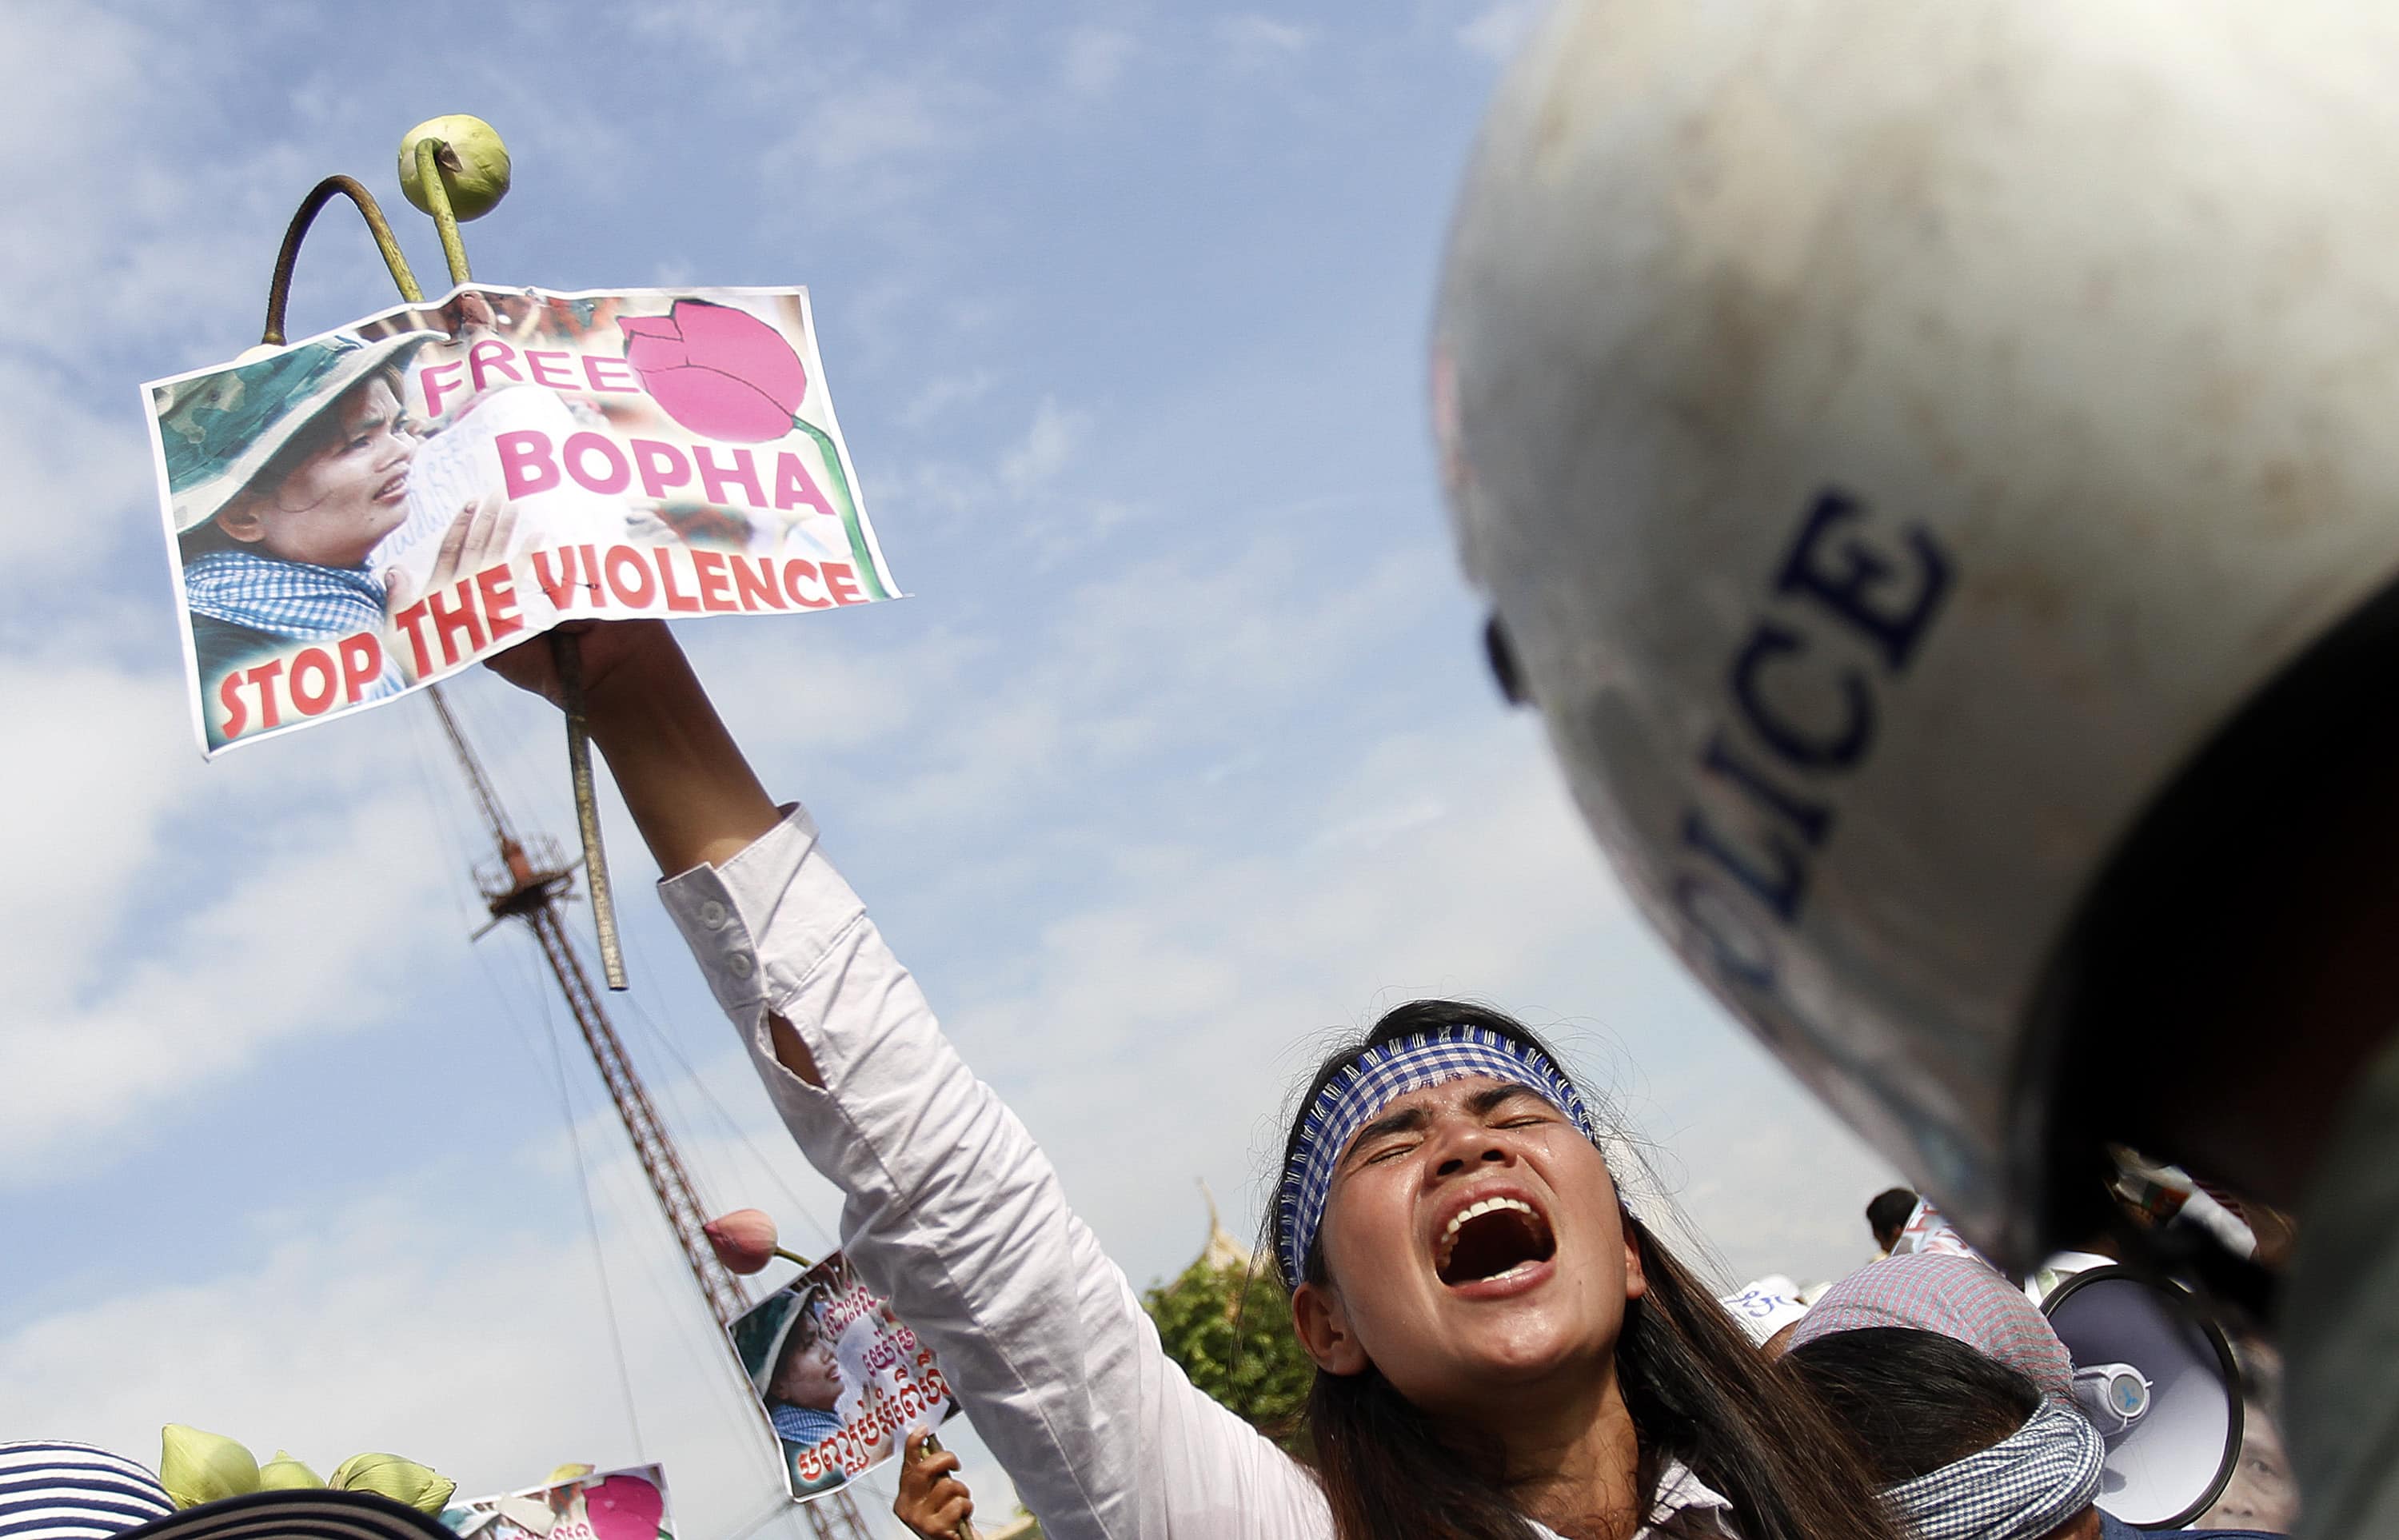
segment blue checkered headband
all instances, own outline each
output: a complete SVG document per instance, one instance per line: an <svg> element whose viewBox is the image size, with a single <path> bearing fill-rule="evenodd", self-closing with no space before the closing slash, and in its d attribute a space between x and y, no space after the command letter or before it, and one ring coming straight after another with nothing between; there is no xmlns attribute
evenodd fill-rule
<svg viewBox="0 0 2399 1540"><path fill-rule="evenodd" d="M2080 1412L2047 1398L2017 1432L1999 1443L1888 1491L1885 1496L1923 1540L2037 1540L2092 1505L2098 1492L2105 1452L2102 1437Z"/></svg>
<svg viewBox="0 0 2399 1540"><path fill-rule="evenodd" d="M1598 1143L1597 1128L1579 1092L1546 1054L1485 1027L1454 1025L1376 1045L1327 1082L1307 1109L1278 1193L1280 1263L1287 1288L1297 1289L1316 1237L1338 1160L1359 1129L1402 1095L1465 1078L1482 1076L1530 1088L1556 1106L1584 1135Z"/></svg>

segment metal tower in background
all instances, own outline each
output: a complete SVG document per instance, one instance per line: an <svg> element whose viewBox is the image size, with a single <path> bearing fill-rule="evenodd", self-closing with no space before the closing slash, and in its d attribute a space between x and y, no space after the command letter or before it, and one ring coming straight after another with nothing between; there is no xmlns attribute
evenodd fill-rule
<svg viewBox="0 0 2399 1540"><path fill-rule="evenodd" d="M475 933L477 939L508 918L522 921L535 937L617 1111L653 1195L714 1318L725 1330L751 1304L736 1277L719 1262L701 1230L708 1217L671 1136L649 1098L562 924L559 907L573 887L572 867L564 864L556 842L536 836L529 844L518 835L437 685L426 693L457 757L497 853L497 862L476 868L472 876L493 920ZM802 1513L818 1540L871 1540L870 1533L849 1494L840 1491L800 1506Z"/></svg>

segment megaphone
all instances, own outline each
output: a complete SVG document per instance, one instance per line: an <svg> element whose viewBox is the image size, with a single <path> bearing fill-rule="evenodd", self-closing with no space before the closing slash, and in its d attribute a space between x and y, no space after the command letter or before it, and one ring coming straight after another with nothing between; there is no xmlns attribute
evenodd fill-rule
<svg viewBox="0 0 2399 1540"><path fill-rule="evenodd" d="M2237 1369L2225 1332L2192 1311L2184 1291L2116 1264L2079 1271L2046 1296L2041 1308L2076 1364L2075 1398L2101 1434L2107 1450L2096 1504L2118 1519L2144 1529L2184 1527L2215 1503L2235 1471L2243 1438L2243 1406Z"/></svg>

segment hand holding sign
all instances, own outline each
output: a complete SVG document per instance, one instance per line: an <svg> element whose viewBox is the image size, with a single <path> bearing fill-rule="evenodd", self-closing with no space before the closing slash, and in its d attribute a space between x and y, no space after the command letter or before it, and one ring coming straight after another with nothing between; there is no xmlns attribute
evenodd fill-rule
<svg viewBox="0 0 2399 1540"><path fill-rule="evenodd" d="M969 1490L959 1477L960 1462L956 1454L941 1448L932 1432L919 1428L909 1433L893 1512L920 1540L954 1540L973 1533L968 1525L974 1506Z"/></svg>

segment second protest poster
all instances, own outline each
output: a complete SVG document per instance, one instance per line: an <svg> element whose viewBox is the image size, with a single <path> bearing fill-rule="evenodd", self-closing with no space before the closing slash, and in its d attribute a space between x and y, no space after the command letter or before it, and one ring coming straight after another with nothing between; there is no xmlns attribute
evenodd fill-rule
<svg viewBox="0 0 2399 1540"><path fill-rule="evenodd" d="M733 1344L776 1436L786 1480L794 1498L820 1496L895 1455L912 1428L936 1426L957 1409L932 1351L894 1316L887 1301L859 1279L845 1256L836 1252L746 1312L731 1328Z"/></svg>

